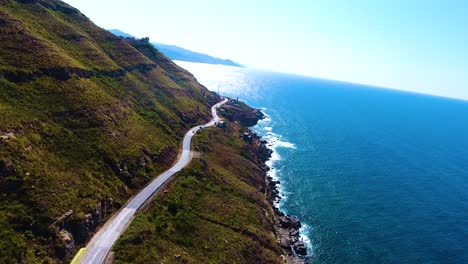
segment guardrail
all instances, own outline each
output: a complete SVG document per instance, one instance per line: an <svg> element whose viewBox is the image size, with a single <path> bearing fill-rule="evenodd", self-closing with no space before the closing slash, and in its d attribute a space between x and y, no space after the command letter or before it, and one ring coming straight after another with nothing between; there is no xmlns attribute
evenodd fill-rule
<svg viewBox="0 0 468 264"><path fill-rule="evenodd" d="M86 249L85 247L80 249L72 260L70 264L78 264L80 262L87 250L87 247Z"/></svg>

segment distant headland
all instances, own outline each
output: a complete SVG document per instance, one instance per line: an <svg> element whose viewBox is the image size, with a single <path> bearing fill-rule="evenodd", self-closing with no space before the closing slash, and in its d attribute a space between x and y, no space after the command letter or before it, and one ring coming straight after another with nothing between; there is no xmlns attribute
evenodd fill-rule
<svg viewBox="0 0 468 264"><path fill-rule="evenodd" d="M196 52L179 47L175 45L171 45L154 42L152 42L153 46L154 46L172 60L179 60L184 61L204 63L211 64L216 64L232 66L239 67L243 67L242 65L229 59L223 59L215 57L205 54ZM118 29L109 29L110 32L117 36L128 38L137 38L132 35L122 31Z"/></svg>

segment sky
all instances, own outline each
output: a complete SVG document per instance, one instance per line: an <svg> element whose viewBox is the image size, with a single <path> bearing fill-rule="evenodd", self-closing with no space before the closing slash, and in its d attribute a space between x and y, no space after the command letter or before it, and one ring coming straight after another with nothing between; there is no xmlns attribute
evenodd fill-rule
<svg viewBox="0 0 468 264"><path fill-rule="evenodd" d="M283 0L196 0L151 1L147 0L64 0L80 10L98 25L107 29L118 29L139 37L150 37L151 41L175 45L195 51L233 60L249 67L385 87L457 98L468 100L468 1L462 0Z"/></svg>

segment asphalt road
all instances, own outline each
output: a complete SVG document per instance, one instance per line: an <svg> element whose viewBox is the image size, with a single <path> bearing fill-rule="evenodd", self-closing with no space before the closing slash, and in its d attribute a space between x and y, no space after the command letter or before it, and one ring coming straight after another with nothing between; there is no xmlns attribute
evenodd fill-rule
<svg viewBox="0 0 468 264"><path fill-rule="evenodd" d="M168 170L162 173L128 202L125 207L120 210L117 215L113 216L93 237L87 246L87 251L79 263L86 264L103 264L107 255L115 242L131 222L136 212L165 182L189 163L191 159L191 154L190 147L192 138L196 133L199 130L206 127L213 126L215 122L219 122L219 118L216 111L218 107L227 102L227 98L211 108L213 119L208 123L191 128L184 136L182 147L182 152L177 162Z"/></svg>

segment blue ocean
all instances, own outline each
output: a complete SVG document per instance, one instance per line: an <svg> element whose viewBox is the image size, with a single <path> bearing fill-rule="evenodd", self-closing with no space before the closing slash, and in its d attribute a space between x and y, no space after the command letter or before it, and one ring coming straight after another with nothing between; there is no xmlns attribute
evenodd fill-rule
<svg viewBox="0 0 468 264"><path fill-rule="evenodd" d="M269 163L272 168L270 175L280 180L282 197L279 207L288 214L297 215L303 224L302 235L309 248L309 261L313 263L468 263L468 102L457 100L333 81L229 67L180 62L181 65L193 73L199 81L210 89L228 97L238 98L257 108L261 108L267 116L253 129L269 141L274 153Z"/></svg>

